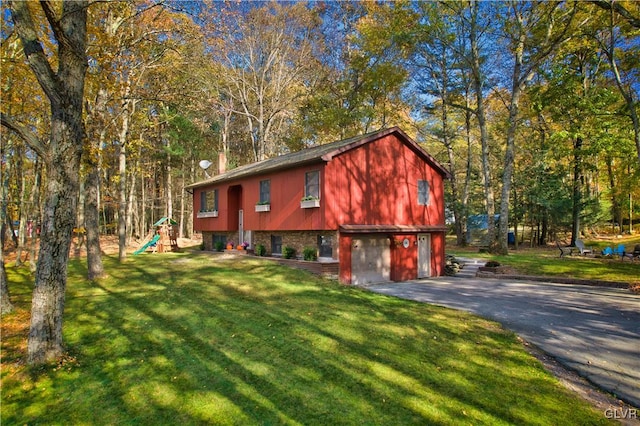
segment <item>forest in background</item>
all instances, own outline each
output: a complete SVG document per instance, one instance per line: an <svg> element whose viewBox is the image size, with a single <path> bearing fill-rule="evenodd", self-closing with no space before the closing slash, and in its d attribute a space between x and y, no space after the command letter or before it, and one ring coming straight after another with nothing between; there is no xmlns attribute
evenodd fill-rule
<svg viewBox="0 0 640 426"><path fill-rule="evenodd" d="M619 233L630 229L634 200L640 199L637 115L640 7L634 2L615 2L617 9L604 2L310 2L173 2L121 1L88 4L88 67L84 97L85 143L81 176L88 176L92 167L97 168L101 233L124 233L127 246L133 237L144 237L155 220L168 215L179 221L181 236L189 236L192 228L191 196L181 188L205 177L197 165L203 158L217 163L218 152L226 152L230 168L310 146L398 125L450 169L454 177L448 185L447 208L460 244L464 244L468 216L507 213L509 230L525 224L537 230L542 245L554 234L573 227L576 234L608 222ZM15 224L21 248L31 226L36 230L41 214L43 163L24 140L3 128L2 137L3 184L9 224ZM50 123L48 103L29 68L8 13L4 11L2 37L2 113L46 140ZM84 193L81 187L77 225L84 225ZM56 51L54 40L43 33L47 53Z"/></svg>
<svg viewBox="0 0 640 426"><path fill-rule="evenodd" d="M597 232L606 223L614 233L633 232L634 206L640 196L640 124L638 118L640 3L630 1L378 2L273 2L81 1L3 2L2 26L0 223L9 227L18 250L17 267L25 250L35 261L35 238L27 248L27 235L40 232L28 345L28 362L34 364L56 359L63 355L62 329L68 256L73 229L86 229L88 279L103 276L99 233L118 234L120 262L133 238L142 237L159 217L170 216L179 222L181 237L191 233L192 201L184 186L205 177L196 164L226 154L227 169L315 145L399 125L451 171L446 208L459 244L464 244L468 218L481 214L500 219L488 221L487 244L494 253L507 253L507 234L525 224L535 231L538 245L567 231L573 243L583 232ZM0 290L2 314L12 309L2 254L0 249Z"/></svg>

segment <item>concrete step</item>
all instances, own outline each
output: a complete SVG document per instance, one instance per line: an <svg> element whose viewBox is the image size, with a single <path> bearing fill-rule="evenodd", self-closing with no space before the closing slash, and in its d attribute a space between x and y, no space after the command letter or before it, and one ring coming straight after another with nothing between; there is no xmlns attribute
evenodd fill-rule
<svg viewBox="0 0 640 426"><path fill-rule="evenodd" d="M479 267L484 266L487 260L468 258L455 257L461 263L459 264L464 265L460 271L454 277L467 278L471 278L476 276L477 271Z"/></svg>

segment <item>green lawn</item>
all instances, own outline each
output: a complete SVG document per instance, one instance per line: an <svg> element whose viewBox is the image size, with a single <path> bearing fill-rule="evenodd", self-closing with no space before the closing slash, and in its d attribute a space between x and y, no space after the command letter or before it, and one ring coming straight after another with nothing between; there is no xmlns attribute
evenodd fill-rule
<svg viewBox="0 0 640 426"><path fill-rule="evenodd" d="M640 261L620 260L620 257L605 258L598 254L606 247L615 247L621 243L626 245L627 250L632 250L635 244L640 244L640 236L632 237L628 236L622 239L615 239L585 240L586 246L594 250L596 254L592 256L582 256L576 255L559 258L559 251L557 247L553 246L530 248L522 246L517 250L511 250L507 256L499 256L478 252L478 247L456 247L452 241L448 241L447 252L460 257L472 257L497 261L501 264L511 266L519 273L526 275L558 276L594 280L625 282L636 286L640 284Z"/></svg>
<svg viewBox="0 0 640 426"><path fill-rule="evenodd" d="M515 335L490 322L466 313L392 298L345 286L260 259L222 260L220 256L204 253L144 254L118 266L113 258L104 258L110 277L94 284L84 280L85 266L77 261L71 262L64 329L69 356L58 365L29 370L22 365L25 335L5 332L2 341L2 424L92 425L97 424L306 424L435 424L526 424L559 425L608 423L603 414L568 392L524 350ZM25 271L8 268L11 290L19 312L3 318L3 327L12 330L24 319L30 296L30 283Z"/></svg>

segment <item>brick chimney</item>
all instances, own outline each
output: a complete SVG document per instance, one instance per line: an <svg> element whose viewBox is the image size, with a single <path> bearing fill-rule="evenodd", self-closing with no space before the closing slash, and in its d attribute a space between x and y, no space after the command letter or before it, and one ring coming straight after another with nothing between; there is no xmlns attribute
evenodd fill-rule
<svg viewBox="0 0 640 426"><path fill-rule="evenodd" d="M226 169L227 161L225 152L219 152L218 161L218 173L221 174L225 173Z"/></svg>

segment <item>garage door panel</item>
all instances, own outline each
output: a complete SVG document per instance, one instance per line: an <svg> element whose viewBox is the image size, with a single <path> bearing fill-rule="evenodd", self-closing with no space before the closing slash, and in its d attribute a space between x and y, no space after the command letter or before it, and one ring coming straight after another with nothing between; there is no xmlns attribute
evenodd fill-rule
<svg viewBox="0 0 640 426"><path fill-rule="evenodd" d="M362 237L353 239L352 254L352 283L358 285L386 281L390 280L391 261L389 241L387 238L375 237Z"/></svg>

